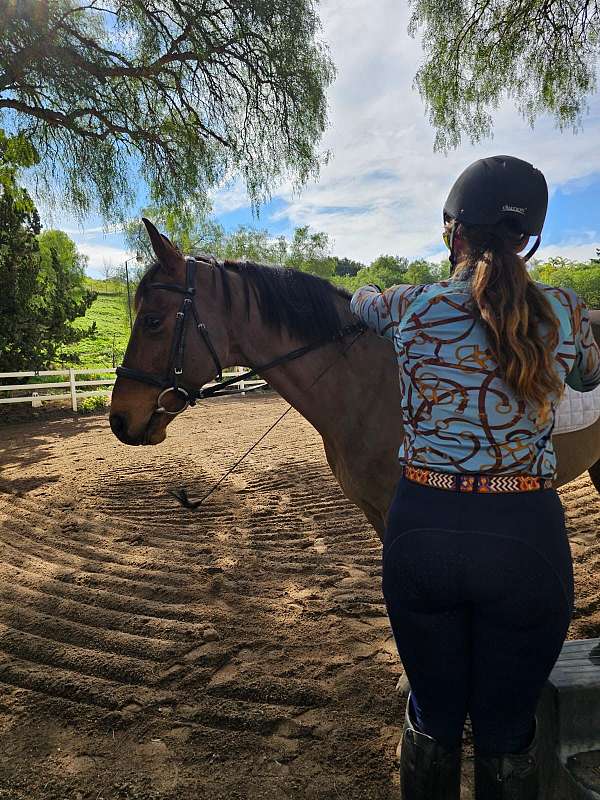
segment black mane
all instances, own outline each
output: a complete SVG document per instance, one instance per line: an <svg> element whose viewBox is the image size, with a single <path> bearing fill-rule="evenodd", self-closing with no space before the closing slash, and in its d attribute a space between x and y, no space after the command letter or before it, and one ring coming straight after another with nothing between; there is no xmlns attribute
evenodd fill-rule
<svg viewBox="0 0 600 800"><path fill-rule="evenodd" d="M350 295L346 290L337 287L322 278L297 270L240 261L224 261L215 266L214 276L220 275L227 312L231 310L232 304L230 273L235 272L243 278L246 310L248 316L250 311L250 290L254 293L261 316L266 325L278 332L285 330L293 337L312 340L334 336L348 321L341 318L336 298L350 299ZM153 263L143 277L136 293L136 307L146 288L159 268L159 263Z"/></svg>
<svg viewBox="0 0 600 800"><path fill-rule="evenodd" d="M334 335L346 324L340 317L339 309L335 301L336 297L342 297L348 300L350 296L348 292L319 277L293 269L256 264L252 262L226 261L220 270L227 311L231 309L230 271L237 272L243 279L247 314L250 309L250 287L254 292L260 313L265 324L279 332L284 328L291 336L303 339L313 339L326 338Z"/></svg>

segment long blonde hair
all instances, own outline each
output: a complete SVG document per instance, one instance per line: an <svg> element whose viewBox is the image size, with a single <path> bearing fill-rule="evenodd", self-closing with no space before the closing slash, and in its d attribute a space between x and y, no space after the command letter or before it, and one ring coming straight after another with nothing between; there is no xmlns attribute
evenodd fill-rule
<svg viewBox="0 0 600 800"><path fill-rule="evenodd" d="M553 353L559 341L559 323L547 298L530 277L524 261L517 253L525 241L523 235L505 223L492 226L469 226L459 223L455 233L465 244L465 252L460 254L455 272L456 278L469 277L472 289L472 296L478 315L485 326L490 350L498 364L501 376L517 397L537 409L539 423L547 422L551 408L551 400L561 396L565 386L556 371Z"/></svg>

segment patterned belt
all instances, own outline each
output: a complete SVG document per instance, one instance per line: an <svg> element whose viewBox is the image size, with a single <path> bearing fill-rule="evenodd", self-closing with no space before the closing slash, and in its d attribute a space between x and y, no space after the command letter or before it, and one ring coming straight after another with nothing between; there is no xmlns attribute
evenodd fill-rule
<svg viewBox="0 0 600 800"><path fill-rule="evenodd" d="M410 481L435 488L459 492L490 493L512 493L544 490L553 488L553 483L551 479L522 474L504 475L494 475L450 473L436 471L426 468L404 465L402 469L402 475Z"/></svg>

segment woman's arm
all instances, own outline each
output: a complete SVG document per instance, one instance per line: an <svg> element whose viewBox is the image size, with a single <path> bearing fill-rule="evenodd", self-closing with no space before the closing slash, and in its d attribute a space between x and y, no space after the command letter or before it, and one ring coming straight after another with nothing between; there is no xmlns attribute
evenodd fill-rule
<svg viewBox="0 0 600 800"><path fill-rule="evenodd" d="M350 302L351 311L357 316L370 328L380 335L391 339L407 308L414 298L424 287L419 285L398 285L387 289L383 291L373 283L357 289Z"/></svg>

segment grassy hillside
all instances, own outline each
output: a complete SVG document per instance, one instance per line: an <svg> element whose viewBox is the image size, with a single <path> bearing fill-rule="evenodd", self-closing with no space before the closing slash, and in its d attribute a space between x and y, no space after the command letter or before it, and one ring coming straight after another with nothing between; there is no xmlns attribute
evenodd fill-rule
<svg viewBox="0 0 600 800"><path fill-rule="evenodd" d="M95 338L87 339L79 343L75 348L81 359L81 366L88 367L102 366L109 367L120 363L129 337L129 324L127 314L126 296L121 285L112 281L87 279L88 286L99 294L97 298L85 316L75 321L74 326L83 328L89 326L91 322L96 322L97 332Z"/></svg>

